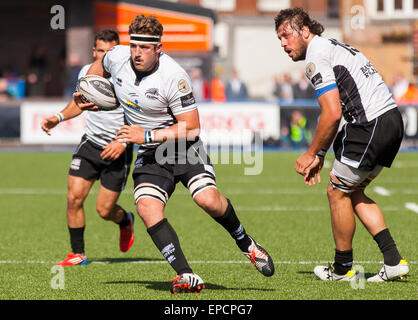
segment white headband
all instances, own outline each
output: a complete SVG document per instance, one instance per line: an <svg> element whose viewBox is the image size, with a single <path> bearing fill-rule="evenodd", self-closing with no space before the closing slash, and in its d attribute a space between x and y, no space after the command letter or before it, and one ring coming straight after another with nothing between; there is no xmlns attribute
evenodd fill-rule
<svg viewBox="0 0 418 320"><path fill-rule="evenodd" d="M151 44L157 44L161 42L161 40L160 36L149 35L137 34L130 34L130 43L135 44L144 44L142 43Z"/></svg>

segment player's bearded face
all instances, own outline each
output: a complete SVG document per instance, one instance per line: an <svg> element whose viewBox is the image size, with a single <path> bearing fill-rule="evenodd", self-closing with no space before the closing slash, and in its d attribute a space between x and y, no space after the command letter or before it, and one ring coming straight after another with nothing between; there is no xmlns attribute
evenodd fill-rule
<svg viewBox="0 0 418 320"><path fill-rule="evenodd" d="M281 41L281 45L284 49L284 50L293 61L297 61L304 60L306 56L307 45L304 41L302 36L302 32L295 29L291 27L289 23L283 23L278 30L278 37Z"/></svg>
<svg viewBox="0 0 418 320"><path fill-rule="evenodd" d="M153 45L155 44L130 44L131 56L134 65L136 70L141 72L145 72L149 71L153 69L158 60L159 53L161 52L161 44Z"/></svg>

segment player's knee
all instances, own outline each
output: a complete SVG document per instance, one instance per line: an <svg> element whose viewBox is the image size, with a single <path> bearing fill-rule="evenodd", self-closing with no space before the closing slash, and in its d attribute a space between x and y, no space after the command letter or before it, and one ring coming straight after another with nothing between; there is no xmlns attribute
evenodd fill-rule
<svg viewBox="0 0 418 320"><path fill-rule="evenodd" d="M139 200L136 205L137 210L138 214L145 224L148 227L153 225L164 218L164 206L162 202L152 198L148 198L144 197Z"/></svg>
<svg viewBox="0 0 418 320"><path fill-rule="evenodd" d="M221 196L216 188L207 188L207 189L198 194L194 197L194 201L205 211L210 214L215 214L220 213L221 208L222 210Z"/></svg>
<svg viewBox="0 0 418 320"><path fill-rule="evenodd" d="M136 205L137 211L140 217L143 218L148 216L152 214L152 206L145 200L147 199L141 199L143 200L139 200Z"/></svg>
<svg viewBox="0 0 418 320"><path fill-rule="evenodd" d="M71 192L70 190L67 195L67 199L68 207L74 209L82 208L85 197L77 193Z"/></svg>
<svg viewBox="0 0 418 320"><path fill-rule="evenodd" d="M110 207L100 203L97 203L96 206L96 210L99 215L99 216L105 220L110 220L111 218L111 214L113 207L114 206Z"/></svg>

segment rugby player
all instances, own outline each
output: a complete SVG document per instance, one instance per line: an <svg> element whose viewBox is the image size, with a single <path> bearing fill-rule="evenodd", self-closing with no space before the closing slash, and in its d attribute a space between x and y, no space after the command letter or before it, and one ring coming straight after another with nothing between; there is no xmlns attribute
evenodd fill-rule
<svg viewBox="0 0 418 320"><path fill-rule="evenodd" d="M84 234L85 226L85 219L84 202L91 188L96 180L100 179L100 188L97 196L96 209L102 219L112 221L119 225L120 232L119 241L120 251L125 252L132 246L134 239L134 215L130 212L125 211L117 202L120 192L124 189L130 169L133 155L132 144L122 143L115 139L117 131L125 124L123 109L120 107L111 111L87 112L85 133L73 155L68 175L67 220L72 251L58 265L64 266L83 265L89 263L85 254ZM108 50L119 43L119 35L112 30L103 30L94 37L93 57L99 61ZM83 112L70 102L61 112L42 121L41 127L48 134L59 123L77 116ZM81 69L78 78L84 77L92 64L88 64Z"/></svg>
<svg viewBox="0 0 418 320"><path fill-rule="evenodd" d="M251 237L247 234L236 214L230 201L218 192L216 185L214 170L199 138L200 126L198 110L192 93L191 80L183 68L170 57L162 51L161 37L163 32L163 25L153 16L138 15L129 26L130 46L116 46L107 52L103 58L94 63L87 73L103 76L110 74L115 84L115 92L125 112L128 124L122 127L115 138L120 141L139 144L139 149L133 172L135 201L137 210L156 246L177 274L170 287L171 293L190 292L198 292L204 288L204 282L190 267L182 251L177 234L164 216L164 209L168 200L174 191L177 182L182 182L188 189L195 203L205 211L230 233L243 253L264 276L272 276L274 272L273 261L267 252ZM82 109L97 110L97 106L82 103L79 95L75 94L74 101ZM167 156L163 158L164 150Z"/></svg>
<svg viewBox="0 0 418 320"><path fill-rule="evenodd" d="M365 188L381 171L383 167L390 167L400 147L404 129L402 118L389 90L376 69L364 55L354 48L336 40L321 37L324 27L299 8L281 10L275 18L275 30L284 50L293 61L305 60L305 72L315 89L321 109L321 114L317 127L315 136L307 152L298 158L295 165L295 170L304 177L305 183L310 186L315 184L315 177L320 183L320 174L326 153L333 141L335 156L327 192L331 214L332 229L336 248L334 262L328 266L318 266L313 270L317 277L323 280L352 280L356 278L355 272L352 268L353 260L352 240L355 232L355 213L375 240L383 255L384 264L379 273L366 280L380 282L395 279L407 274L409 270L407 261L402 258L386 225L383 214L378 205L364 193Z"/></svg>

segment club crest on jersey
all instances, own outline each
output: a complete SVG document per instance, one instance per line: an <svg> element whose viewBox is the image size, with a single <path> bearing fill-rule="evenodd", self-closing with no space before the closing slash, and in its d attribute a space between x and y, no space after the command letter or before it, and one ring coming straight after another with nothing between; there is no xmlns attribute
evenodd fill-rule
<svg viewBox="0 0 418 320"><path fill-rule="evenodd" d="M306 75L310 78L314 74L316 67L314 63L311 62L307 64L306 69Z"/></svg>
<svg viewBox="0 0 418 320"><path fill-rule="evenodd" d="M190 88L186 80L182 79L180 80L179 80L178 84L178 88L180 92L185 93L189 91L190 89Z"/></svg>

